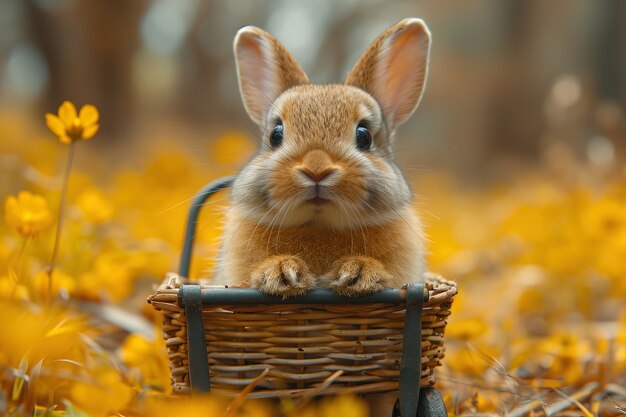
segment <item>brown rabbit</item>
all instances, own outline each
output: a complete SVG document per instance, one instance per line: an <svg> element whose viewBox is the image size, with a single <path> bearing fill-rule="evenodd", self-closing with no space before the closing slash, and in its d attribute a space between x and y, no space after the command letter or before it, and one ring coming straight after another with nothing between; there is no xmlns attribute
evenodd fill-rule
<svg viewBox="0 0 626 417"><path fill-rule="evenodd" d="M262 146L259 152L241 171L234 183L231 196L232 204L227 216L221 254L217 267L215 282L222 284L248 283L264 292L286 297L301 294L314 287L328 287L341 294L355 296L422 280L424 247L421 225L411 206L412 191L393 159L392 147L395 129L411 115L420 101L426 80L430 46L430 34L422 19L409 18L397 23L378 37L354 66L343 85L313 85L290 53L271 35L255 27L244 27L237 33L234 44L240 89L248 115L262 128Z"/></svg>

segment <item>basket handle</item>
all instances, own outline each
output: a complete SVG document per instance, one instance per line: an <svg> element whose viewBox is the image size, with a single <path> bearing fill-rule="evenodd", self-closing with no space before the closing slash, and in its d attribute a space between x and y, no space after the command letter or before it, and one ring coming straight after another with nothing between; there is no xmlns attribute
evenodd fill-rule
<svg viewBox="0 0 626 417"><path fill-rule="evenodd" d="M236 177L234 176L229 176L217 180L203 187L200 191L194 198L188 213L183 244L183 248L181 254L178 274L183 277L189 278L189 274L192 254L196 233L197 220L200 211L209 197L221 190L230 187L233 183Z"/></svg>

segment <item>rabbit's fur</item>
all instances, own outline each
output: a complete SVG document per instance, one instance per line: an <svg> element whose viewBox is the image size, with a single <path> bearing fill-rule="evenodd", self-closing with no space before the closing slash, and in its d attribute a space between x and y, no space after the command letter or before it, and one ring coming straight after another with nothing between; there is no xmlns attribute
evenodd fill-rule
<svg viewBox="0 0 626 417"><path fill-rule="evenodd" d="M232 206L228 211L215 282L222 284L248 283L267 293L288 296L298 295L314 287L327 287L346 295L358 295L421 280L424 269L423 234L419 219L411 207L412 191L393 159L392 147L395 129L412 114L420 100L426 80L431 33L420 19L404 19L380 35L359 60L342 85L311 85L300 66L284 47L269 34L255 27L245 27L238 32L234 46L241 92L247 112L262 129L261 151L241 170L232 188ZM357 127L365 127L373 142L370 149L358 148L355 139ZM278 145L269 141L277 129L283 129L282 142Z"/></svg>

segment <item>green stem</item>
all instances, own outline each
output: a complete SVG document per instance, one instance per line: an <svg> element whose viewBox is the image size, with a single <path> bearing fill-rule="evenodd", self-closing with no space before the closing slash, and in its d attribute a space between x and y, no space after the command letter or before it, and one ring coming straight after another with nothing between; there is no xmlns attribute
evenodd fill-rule
<svg viewBox="0 0 626 417"><path fill-rule="evenodd" d="M52 290L53 272L56 266L57 257L58 253L63 222L63 214L64 214L67 197L68 184L73 162L75 150L75 141L69 144L68 156L64 174L62 181L61 194L57 218L57 225L53 249L48 271L48 295L51 300L52 296Z"/></svg>

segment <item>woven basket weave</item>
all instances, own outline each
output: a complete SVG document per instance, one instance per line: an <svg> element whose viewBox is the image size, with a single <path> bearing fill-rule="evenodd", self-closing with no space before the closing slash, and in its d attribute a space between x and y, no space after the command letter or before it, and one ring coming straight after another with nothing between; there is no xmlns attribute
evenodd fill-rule
<svg viewBox="0 0 626 417"><path fill-rule="evenodd" d="M402 351L404 316L404 306L399 304L299 305L278 304L274 305L224 305L203 307L203 317L211 379L211 391L227 395L235 395L252 382L258 383L249 397L278 397L282 396L335 394L340 392L377 393L397 390ZM185 311L177 303L178 289L185 281L172 273L147 301L164 316L163 331L171 367L172 385L175 392L185 393L190 391ZM422 334L421 387L431 386L435 383L434 368L440 365L445 351L443 335L454 296L457 292L456 284L429 273L425 285L429 295L423 305ZM259 381L253 381L264 372L264 377Z"/></svg>

